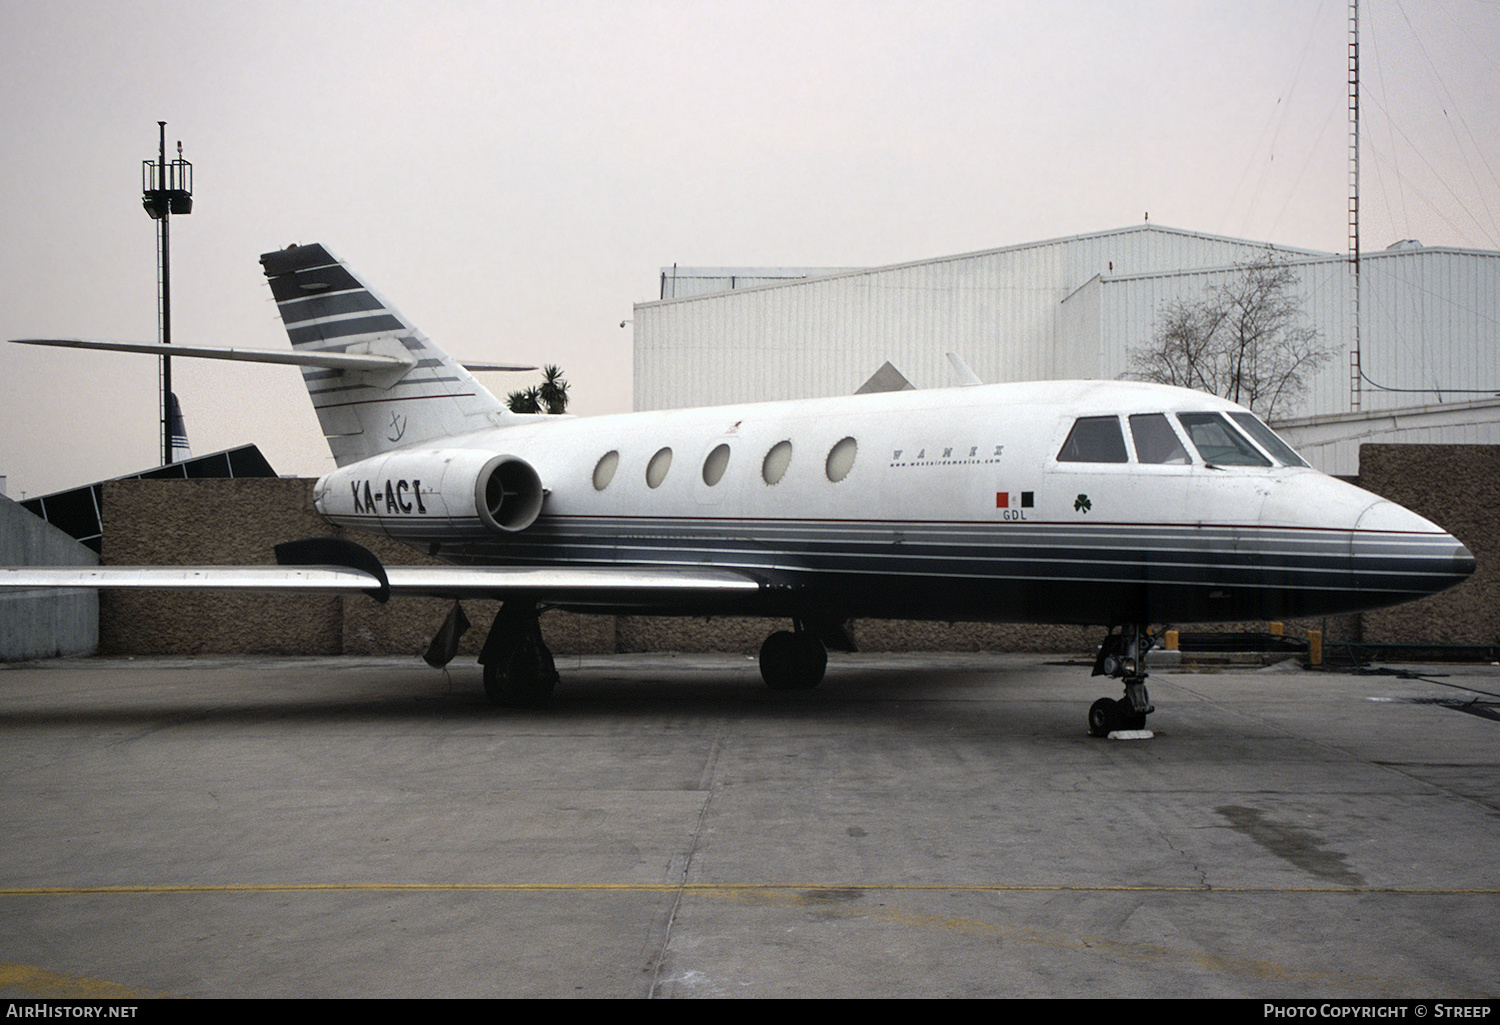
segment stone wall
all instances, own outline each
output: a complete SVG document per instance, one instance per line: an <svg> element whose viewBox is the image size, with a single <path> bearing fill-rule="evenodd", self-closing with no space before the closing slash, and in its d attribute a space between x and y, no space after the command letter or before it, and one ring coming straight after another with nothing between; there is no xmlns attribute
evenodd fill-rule
<svg viewBox="0 0 1500 1025"><path fill-rule="evenodd" d="M853 636L860 651L941 652L1090 652L1103 636L1103 628L1053 625L936 622L904 620L858 620L853 627ZM789 622L753 617L727 617L715 619L623 616L616 621L617 652L675 651L680 652L727 652L754 655L772 630L789 629Z"/></svg>
<svg viewBox="0 0 1500 1025"><path fill-rule="evenodd" d="M265 653L272 654L417 654L423 652L452 605L441 599L395 598L383 606L364 596L225 595L199 592L102 591L100 651L115 654ZM1440 596L1360 616L1289 624L1291 634L1319 627L1329 639L1486 644L1500 640L1500 471L1500 447L1365 445L1360 484L1438 522L1471 548L1481 567L1472 580ZM321 519L312 508L310 480L234 479L177 481L120 481L104 485L104 562L108 564L270 564L275 544L286 540L344 534ZM582 616L550 611L541 621L549 644L559 654L659 651L754 653L777 622L750 618L691 618ZM1090 652L1102 635L1102 628L862 620L854 628L861 650ZM423 554L388 539L350 533L389 565L433 563ZM472 627L460 650L475 655L497 607L495 602L464 602ZM1263 629L1265 624L1228 624L1223 629Z"/></svg>
<svg viewBox="0 0 1500 1025"><path fill-rule="evenodd" d="M452 603L442 599L395 597L383 605L364 595L223 594L204 591L102 590L100 652L107 654L421 654L447 615ZM275 545L286 540L345 535L370 549L386 565L439 564L414 549L382 537L345 531L326 522L314 511L310 479L237 478L233 479L115 481L103 485L103 562L108 565L273 565ZM543 618L544 633L556 652L575 654L616 651L613 619L552 612ZM463 606L474 628L462 639L461 652L476 655L499 603L473 600Z"/></svg>
<svg viewBox="0 0 1500 1025"><path fill-rule="evenodd" d="M121 480L103 484L101 562L106 565L237 565L274 563L274 545L283 541L329 534L328 526L311 506L311 481L271 478L181 480ZM141 590L101 590L100 652L106 654L341 654L342 598L336 596Z"/></svg>
<svg viewBox="0 0 1500 1025"><path fill-rule="evenodd" d="M1362 640L1390 643L1500 644L1500 446L1474 445L1408 445L1367 444L1360 447L1360 485L1437 523L1469 547L1479 567L1468 581L1439 595L1361 615Z"/></svg>

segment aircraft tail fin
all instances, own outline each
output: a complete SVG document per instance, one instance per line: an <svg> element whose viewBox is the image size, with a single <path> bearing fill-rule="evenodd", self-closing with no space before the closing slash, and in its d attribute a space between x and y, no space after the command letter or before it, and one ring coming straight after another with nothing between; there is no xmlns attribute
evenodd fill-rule
<svg viewBox="0 0 1500 1025"><path fill-rule="evenodd" d="M259 257L292 345L299 353L337 353L388 357L399 362L386 369L302 366L304 381L337 465L341 466L393 449L500 425L515 416L456 360L434 344L320 244L292 246Z"/></svg>
<svg viewBox="0 0 1500 1025"><path fill-rule="evenodd" d="M169 393L169 420L171 459L173 463L185 461L192 458L184 420L178 398L175 393Z"/></svg>

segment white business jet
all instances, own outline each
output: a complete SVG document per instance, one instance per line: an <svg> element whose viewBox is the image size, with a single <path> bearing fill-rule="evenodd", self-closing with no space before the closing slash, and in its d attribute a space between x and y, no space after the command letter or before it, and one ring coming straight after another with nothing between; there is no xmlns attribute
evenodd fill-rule
<svg viewBox="0 0 1500 1025"><path fill-rule="evenodd" d="M0 585L219 588L497 598L503 602L480 656L487 695L505 705L538 705L551 695L558 676L538 627L539 611L555 607L589 612L782 617L793 627L770 635L759 652L762 676L773 689L810 689L824 677L828 649L853 650L847 622L858 617L1105 625L1110 629L1094 670L1124 680L1124 697L1097 701L1088 715L1091 733L1142 728L1151 708L1145 683L1151 624L1277 619L1350 613L1430 595L1465 580L1476 566L1469 551L1440 527L1389 501L1315 471L1247 409L1203 393L1149 384L1094 381L1022 383L578 418L513 413L322 246L306 244L260 257L294 351L250 351L54 340L28 342L298 364L338 467L315 483L315 506L332 524L398 538L448 565L386 568L370 552L346 540L313 539L277 547L278 566L0 569Z"/></svg>

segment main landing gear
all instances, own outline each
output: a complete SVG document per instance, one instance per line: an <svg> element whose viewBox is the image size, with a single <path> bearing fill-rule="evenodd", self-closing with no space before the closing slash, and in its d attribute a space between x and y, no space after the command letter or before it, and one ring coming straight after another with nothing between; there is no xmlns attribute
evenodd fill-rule
<svg viewBox="0 0 1500 1025"><path fill-rule="evenodd" d="M760 648L759 663L762 679L773 690L810 690L820 683L826 671L829 649L853 652L856 648L847 623L828 621L812 622L794 618L794 631L779 631L770 635Z"/></svg>
<svg viewBox="0 0 1500 1025"><path fill-rule="evenodd" d="M550 700L559 678L552 655L540 632L538 607L534 602L513 600L502 603L479 656L486 695L492 703L510 707L531 708L543 706ZM769 636L760 649L760 667L763 680L774 690L809 690L817 686L825 674L829 647L844 651L856 650L848 624L832 621L795 619L793 631L779 631ZM434 667L446 664L456 653L458 636L469 626L457 605L429 649L427 659Z"/></svg>
<svg viewBox="0 0 1500 1025"><path fill-rule="evenodd" d="M544 642L539 625L539 612L535 603L522 601L505 601L498 611L478 660L482 664L485 693L491 702L508 707L532 708L544 706L550 699L559 679L552 654Z"/></svg>
<svg viewBox="0 0 1500 1025"><path fill-rule="evenodd" d="M770 635L761 647L759 655L760 672L766 684L773 690L809 690L817 686L825 674L827 663L827 650L817 636L805 631L779 631Z"/></svg>
<svg viewBox="0 0 1500 1025"><path fill-rule="evenodd" d="M1147 677L1146 656L1155 641L1144 626L1131 624L1110 633L1101 646L1092 675L1104 675L1123 680L1124 696L1120 699L1101 698L1091 706L1088 715L1088 731L1091 736L1104 737L1115 731L1144 730L1147 715L1153 711L1145 683Z"/></svg>

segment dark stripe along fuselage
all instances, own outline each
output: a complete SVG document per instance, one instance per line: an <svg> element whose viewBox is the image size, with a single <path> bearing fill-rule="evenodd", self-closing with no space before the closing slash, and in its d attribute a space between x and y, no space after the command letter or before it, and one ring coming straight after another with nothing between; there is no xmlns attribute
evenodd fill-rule
<svg viewBox="0 0 1500 1025"><path fill-rule="evenodd" d="M717 610L695 604L693 611L1031 622L1203 622L1327 615L1394 604L1443 589L1467 577L1473 561L1446 535L1245 525L1013 523L545 516L522 534L492 539L454 536L447 541L430 523L424 536L447 561L469 565L710 566L741 571L768 585L753 609L736 597Z"/></svg>

